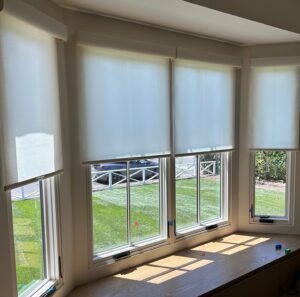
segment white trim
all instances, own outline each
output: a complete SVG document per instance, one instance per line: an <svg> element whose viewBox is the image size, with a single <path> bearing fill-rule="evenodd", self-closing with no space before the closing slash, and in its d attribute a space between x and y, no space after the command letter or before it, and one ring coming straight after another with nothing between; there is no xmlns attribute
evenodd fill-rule
<svg viewBox="0 0 300 297"><path fill-rule="evenodd" d="M33 25L41 29L46 31L53 36L59 39L66 41L67 39L67 27L62 23L42 12L27 4L22 1L18 0L3 0L3 5L0 9L1 13L6 13Z"/></svg>
<svg viewBox="0 0 300 297"><path fill-rule="evenodd" d="M208 222L211 224L207 224L207 226L215 224L216 224L219 226L215 229L211 230L207 230L205 229L206 225L197 225L190 227L179 229L176 233L176 238L175 242L192 237L193 237L206 233L215 231L220 228L229 226L230 225L228 221L226 220L220 219L216 219L218 220L212 220Z"/></svg>
<svg viewBox="0 0 300 297"><path fill-rule="evenodd" d="M219 54L197 50L198 51L180 47L178 48L177 49L177 58L180 59L198 61L207 62L215 64L221 64L230 66L235 67L241 67L242 65L242 58L239 56L232 56Z"/></svg>
<svg viewBox="0 0 300 297"><path fill-rule="evenodd" d="M270 57L256 58L252 58L251 61L251 66L254 67L266 67L271 66L269 67L276 66L295 66L300 65L300 56L291 56L287 57Z"/></svg>
<svg viewBox="0 0 300 297"><path fill-rule="evenodd" d="M110 48L131 51L141 53L156 55L171 58L176 56L176 47L167 46L160 44L143 42L131 39L127 39L118 37L114 37L110 35L92 33L83 31L79 31L77 34L77 43L81 45L86 45L100 47Z"/></svg>
<svg viewBox="0 0 300 297"><path fill-rule="evenodd" d="M161 236L156 237L158 238L154 238L150 240L145 240L138 243L133 244L130 246L125 246L103 253L94 255L92 262L92 268L96 267L100 265L109 264L113 263L117 261L119 261L112 258L115 255L120 253L129 251L131 253L128 257L148 251L154 248L160 247L166 245L168 245L167 239ZM120 260L123 259L122 257Z"/></svg>

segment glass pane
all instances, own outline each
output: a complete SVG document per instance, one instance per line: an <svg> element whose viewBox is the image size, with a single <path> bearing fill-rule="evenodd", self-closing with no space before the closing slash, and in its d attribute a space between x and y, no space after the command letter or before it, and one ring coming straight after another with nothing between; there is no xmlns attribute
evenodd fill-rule
<svg viewBox="0 0 300 297"><path fill-rule="evenodd" d="M200 167L200 217L202 222L216 219L220 218L221 214L221 153L207 153L199 155Z"/></svg>
<svg viewBox="0 0 300 297"><path fill-rule="evenodd" d="M131 225L131 234L133 242L144 240L160 235L160 188L159 177L160 171L158 159L148 159L146 160L136 160L130 161L130 181Z"/></svg>
<svg viewBox="0 0 300 297"><path fill-rule="evenodd" d="M197 162L195 156L189 156L187 157L180 157L176 158L176 225L177 229L193 226L197 224Z"/></svg>
<svg viewBox="0 0 300 297"><path fill-rule="evenodd" d="M38 182L37 182L11 191L12 207L13 223L14 239L16 263L16 268L18 292L20 294L26 290L32 288L40 281L46 278L44 265L43 240L41 208L41 195Z"/></svg>
<svg viewBox="0 0 300 297"><path fill-rule="evenodd" d="M106 163L91 165L92 201L93 225L93 239L94 253L98 253L119 247L127 244L127 194L126 185L127 175L126 170L127 167L126 162L119 162L115 163Z"/></svg>
<svg viewBox="0 0 300 297"><path fill-rule="evenodd" d="M266 215L271 216L285 216L286 214L285 198L287 169L287 153L280 151L260 151L255 153L255 215L260 216Z"/></svg>

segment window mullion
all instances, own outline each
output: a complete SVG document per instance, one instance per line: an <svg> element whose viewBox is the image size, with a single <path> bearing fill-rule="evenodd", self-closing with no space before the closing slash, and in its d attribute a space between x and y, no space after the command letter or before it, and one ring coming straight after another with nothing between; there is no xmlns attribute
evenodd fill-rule
<svg viewBox="0 0 300 297"><path fill-rule="evenodd" d="M292 185L291 181L293 172L292 159L292 154L294 153L288 152L287 153L287 159L286 166L287 170L286 171L286 185L285 198L286 196L285 203L285 217L289 219L290 215L291 199L291 185Z"/></svg>
<svg viewBox="0 0 300 297"><path fill-rule="evenodd" d="M197 190L196 188L197 206L197 224L199 225L201 224L200 201L201 197L200 196L200 185L201 171L200 160L199 155L196 155L196 180L197 180L196 184Z"/></svg>
<svg viewBox="0 0 300 297"><path fill-rule="evenodd" d="M127 235L128 245L130 246L132 245L131 228L131 213L130 196L130 161L127 161L126 165L127 181L126 187L127 197Z"/></svg>
<svg viewBox="0 0 300 297"><path fill-rule="evenodd" d="M225 199L226 191L228 194L228 186L227 177L225 173L226 172L228 172L227 163L227 161L225 166L225 159L227 160L227 153L220 153L220 162L221 166L220 171L220 198L220 214L219 214L222 219L224 219L225 215Z"/></svg>
<svg viewBox="0 0 300 297"><path fill-rule="evenodd" d="M49 273L48 252L47 245L48 241L47 240L48 238L46 233L45 210L46 212L45 197L44 181L41 180L40 182L39 180L40 198L41 220L42 234L42 242L43 252L44 272L44 278L48 278Z"/></svg>

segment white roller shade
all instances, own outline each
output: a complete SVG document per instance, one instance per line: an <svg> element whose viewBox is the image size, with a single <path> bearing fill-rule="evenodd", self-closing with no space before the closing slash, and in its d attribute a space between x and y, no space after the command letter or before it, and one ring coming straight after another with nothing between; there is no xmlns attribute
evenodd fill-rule
<svg viewBox="0 0 300 297"><path fill-rule="evenodd" d="M104 48L85 46L79 46L79 75L81 106L80 110L81 126L81 142L82 162L86 163L112 159L163 155L170 154L169 119L169 66L167 58Z"/></svg>
<svg viewBox="0 0 300 297"><path fill-rule="evenodd" d="M3 160L5 185L9 188L34 178L54 173L62 169L62 161L58 78L56 48L56 40L46 33L37 29L30 25L11 16L2 14L0 18L0 56L1 74L0 78L1 126L2 130L1 149Z"/></svg>
<svg viewBox="0 0 300 297"><path fill-rule="evenodd" d="M299 148L299 68L295 66L279 66L275 67L262 67L252 68L251 73L251 83L249 108L250 136L249 145L250 149L272 149L293 150Z"/></svg>
<svg viewBox="0 0 300 297"><path fill-rule="evenodd" d="M174 135L175 139L175 154L183 154L199 152L212 151L229 150L234 148L234 118L235 96L235 71L233 67L198 62L186 61L176 61L174 72L175 102L175 131Z"/></svg>

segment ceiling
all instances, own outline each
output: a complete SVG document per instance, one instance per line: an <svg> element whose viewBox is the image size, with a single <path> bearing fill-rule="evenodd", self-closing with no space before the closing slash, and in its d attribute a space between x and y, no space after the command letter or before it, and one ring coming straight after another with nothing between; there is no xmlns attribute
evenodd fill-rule
<svg viewBox="0 0 300 297"><path fill-rule="evenodd" d="M104 15L121 18L132 21L159 27L168 28L172 30L205 36L241 44L262 44L300 41L300 34L295 33L228 14L180 0L52 0L61 6L73 9Z"/></svg>

